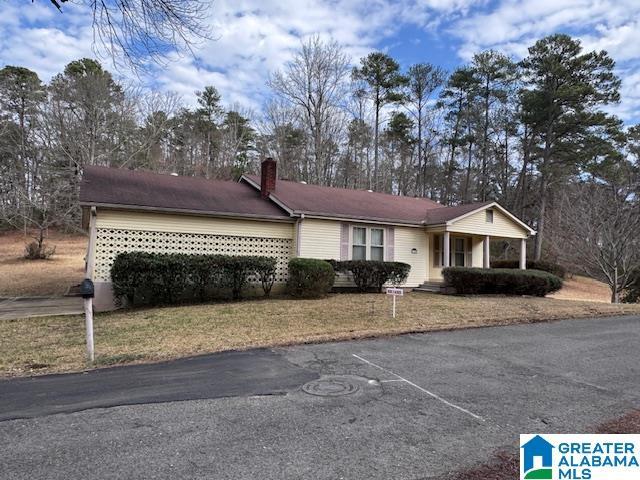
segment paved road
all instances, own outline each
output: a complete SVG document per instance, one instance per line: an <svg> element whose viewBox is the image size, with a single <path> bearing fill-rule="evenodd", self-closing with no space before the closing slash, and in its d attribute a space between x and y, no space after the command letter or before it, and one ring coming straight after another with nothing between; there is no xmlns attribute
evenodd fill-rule
<svg viewBox="0 0 640 480"><path fill-rule="evenodd" d="M156 478L187 479L296 479L404 479L445 478L452 472L482 462L501 449L517 451L518 433L587 431L591 427L640 405L640 316L613 319L581 320L403 336L374 340L301 346L283 349L214 355L154 366L129 367L89 373L0 382L0 414L5 418L24 417L0 422L0 479L149 479ZM300 388L307 382L306 390L336 393L342 388L356 391L344 396L313 396ZM318 380L331 382L309 388L307 383Z"/></svg>
<svg viewBox="0 0 640 480"><path fill-rule="evenodd" d="M160 364L110 368L84 373L64 375L51 375L0 382L0 421L24 418L40 417L57 413L69 413L95 408L104 408L117 406L256 395L271 395L284 394L317 377L316 373L296 366L288 362L280 355L268 350L258 349L245 352L233 352L193 357Z"/></svg>

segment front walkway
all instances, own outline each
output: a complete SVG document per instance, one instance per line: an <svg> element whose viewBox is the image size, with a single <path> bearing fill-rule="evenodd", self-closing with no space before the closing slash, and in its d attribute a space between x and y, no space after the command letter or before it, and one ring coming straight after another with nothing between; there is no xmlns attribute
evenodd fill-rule
<svg viewBox="0 0 640 480"><path fill-rule="evenodd" d="M0 298L0 320L7 320L42 316L83 314L83 300L79 297L13 297L9 298Z"/></svg>

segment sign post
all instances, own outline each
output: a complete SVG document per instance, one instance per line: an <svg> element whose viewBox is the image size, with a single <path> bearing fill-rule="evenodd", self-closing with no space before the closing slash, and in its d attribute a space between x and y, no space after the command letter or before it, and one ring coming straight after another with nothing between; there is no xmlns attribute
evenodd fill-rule
<svg viewBox="0 0 640 480"><path fill-rule="evenodd" d="M387 295L391 295L393 297L392 310L392 318L396 319L396 297L401 296L403 296L404 290L401 288L386 288L386 293Z"/></svg>

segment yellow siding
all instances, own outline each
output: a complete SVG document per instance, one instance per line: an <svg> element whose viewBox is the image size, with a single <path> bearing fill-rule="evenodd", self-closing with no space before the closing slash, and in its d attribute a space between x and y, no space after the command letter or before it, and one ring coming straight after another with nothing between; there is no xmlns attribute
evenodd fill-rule
<svg viewBox="0 0 640 480"><path fill-rule="evenodd" d="M423 228L395 227L394 261L403 262L411 265L411 270L408 279L404 286L413 287L420 285L427 279L427 268L429 257L427 235ZM411 253L412 249L417 249L416 255Z"/></svg>
<svg viewBox="0 0 640 480"><path fill-rule="evenodd" d="M310 219L303 219L300 223L300 235L299 256L304 258L331 259L340 260L340 242L341 224L339 221Z"/></svg>
<svg viewBox="0 0 640 480"><path fill-rule="evenodd" d="M299 257L326 259L340 259L340 247L341 221L305 219L301 221ZM417 286L426 280L427 276L428 244L424 228L395 227L394 257L396 261L408 263L412 268L405 286ZM349 275L339 274L336 279L336 286L344 287L353 285ZM417 254L410 253L413 248L417 250Z"/></svg>
<svg viewBox="0 0 640 480"><path fill-rule="evenodd" d="M315 258L328 260L332 259L336 260L340 260L340 252L341 222L329 220L307 219L302 219L299 224L299 256L306 258ZM355 287L350 274L337 273L334 285L337 287Z"/></svg>
<svg viewBox="0 0 640 480"><path fill-rule="evenodd" d="M485 209L476 213L454 222L447 229L452 232L466 233L478 235L489 235L495 237L522 238L527 238L528 232L521 226L515 222L499 210L494 207L494 218L493 223L486 223Z"/></svg>
<svg viewBox="0 0 640 480"><path fill-rule="evenodd" d="M216 218L212 217L140 212L113 210L103 210L99 209L96 221L96 228L109 228L130 230L204 234L210 234L292 239L294 232L294 223L259 221L230 218Z"/></svg>

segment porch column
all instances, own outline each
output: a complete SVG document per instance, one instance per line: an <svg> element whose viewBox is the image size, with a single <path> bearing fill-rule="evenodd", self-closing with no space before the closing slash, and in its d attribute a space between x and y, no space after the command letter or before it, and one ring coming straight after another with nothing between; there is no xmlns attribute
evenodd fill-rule
<svg viewBox="0 0 640 480"><path fill-rule="evenodd" d="M484 239L483 244L483 268L490 268L490 236L486 235Z"/></svg>
<svg viewBox="0 0 640 480"><path fill-rule="evenodd" d="M447 231L444 232L443 245L443 254L444 258L443 267L445 268L450 266L450 233Z"/></svg>
<svg viewBox="0 0 640 480"><path fill-rule="evenodd" d="M527 260L526 253L526 238L522 238L521 240L520 255L520 269L526 269L526 258Z"/></svg>

